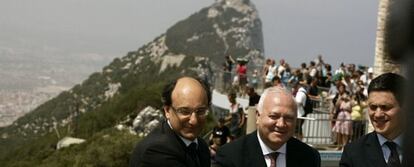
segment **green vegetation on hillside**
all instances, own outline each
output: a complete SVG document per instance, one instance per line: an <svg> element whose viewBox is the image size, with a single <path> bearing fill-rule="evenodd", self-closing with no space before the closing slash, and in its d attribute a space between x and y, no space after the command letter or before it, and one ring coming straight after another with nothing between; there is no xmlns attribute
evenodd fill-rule
<svg viewBox="0 0 414 167"><path fill-rule="evenodd" d="M120 131L113 129L109 129L103 131L96 134L92 137L86 142L79 145L73 145L67 148L60 149L42 161L42 166L46 167L69 166L73 167L94 166L115 166L113 167L128 166L129 159L134 147L139 140L137 136L129 134L129 132L125 131Z"/></svg>
<svg viewBox="0 0 414 167"><path fill-rule="evenodd" d="M132 88L125 94L116 96L111 100L104 104L95 111L82 114L79 118L74 118L73 123L59 129L60 135L62 136L71 136L85 139L89 142L85 143L93 150L93 146L107 146L96 139L99 134L103 134L113 136L114 140L118 140L116 136L114 136L116 131L112 130L115 125L127 117L128 115L135 116L138 111L149 105L156 107L161 107L160 96L161 87L166 83L160 82L152 85L144 86L139 86ZM56 158L69 156L73 153L78 156L83 157L87 157L89 152L77 152L76 148L72 151L70 151L59 153L55 149L58 139L55 133L51 132L44 136L37 138L28 140L16 148L9 148L7 156L1 159L1 166L31 166L34 164L49 164L49 161L45 160L50 156L55 156ZM129 153L134 146L129 147L131 148L118 150L116 149L109 149L105 151L105 154L109 156L118 152L123 152L129 155ZM126 144L121 141L112 147L122 147L126 145L131 145L131 141L125 140ZM72 131L67 132L68 126L74 126ZM136 140L136 136L129 135L132 140ZM104 148L97 147L95 149L102 149ZM67 166L63 164L59 166Z"/></svg>
<svg viewBox="0 0 414 167"><path fill-rule="evenodd" d="M62 166L73 167L96 166L127 166L129 159L134 147L139 140L138 137L130 134L126 131L120 131L110 128L111 129L104 130L92 136L84 143L77 145L73 145L56 151L53 146L47 146L49 141L38 141L34 144L30 145L29 152L20 151L16 157L20 160L9 161L3 162L2 166L19 167L29 167L33 166L52 167L58 167Z"/></svg>

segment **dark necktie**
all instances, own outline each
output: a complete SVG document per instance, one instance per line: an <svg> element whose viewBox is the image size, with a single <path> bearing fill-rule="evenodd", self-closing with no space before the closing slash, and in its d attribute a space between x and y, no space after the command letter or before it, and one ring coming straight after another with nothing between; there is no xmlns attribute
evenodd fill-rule
<svg viewBox="0 0 414 167"><path fill-rule="evenodd" d="M401 165L398 152L397 151L397 147L396 143L388 141L384 143L386 144L384 145L387 145L391 151L391 153L388 159L388 167L401 167Z"/></svg>
<svg viewBox="0 0 414 167"><path fill-rule="evenodd" d="M201 167L198 155L197 146L197 144L193 142L188 146L188 152L192 159L195 163L197 167Z"/></svg>
<svg viewBox="0 0 414 167"><path fill-rule="evenodd" d="M276 167L276 161L279 154L279 152L272 152L274 153L270 153L266 155L270 158L270 163L271 161L270 166L271 167Z"/></svg>

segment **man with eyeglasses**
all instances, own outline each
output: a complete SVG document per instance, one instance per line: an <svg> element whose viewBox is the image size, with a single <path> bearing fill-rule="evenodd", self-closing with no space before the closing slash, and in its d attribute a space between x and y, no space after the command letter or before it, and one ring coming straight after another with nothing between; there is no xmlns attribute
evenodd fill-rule
<svg viewBox="0 0 414 167"><path fill-rule="evenodd" d="M138 143L132 155L130 162L130 167L206 167L210 167L210 156L208 146L202 138L198 137L204 126L211 102L211 92L207 83L199 79L190 77L182 77L165 86L162 95L163 109L165 114L166 120L160 124L160 126L153 130L148 136Z"/></svg>
<svg viewBox="0 0 414 167"><path fill-rule="evenodd" d="M224 167L320 167L321 160L318 151L304 143L292 137L294 133L297 115L297 105L291 93L284 88L278 87L271 87L264 91L259 101L257 111L257 130L232 142L220 147L216 155L216 160L219 166Z"/></svg>
<svg viewBox="0 0 414 167"><path fill-rule="evenodd" d="M345 146L339 165L342 167L400 167L404 159L402 156L402 138L405 128L405 113L402 108L403 104L403 91L406 80L402 76L392 73L385 73L373 79L368 86L368 114L375 131L363 136L359 139Z"/></svg>

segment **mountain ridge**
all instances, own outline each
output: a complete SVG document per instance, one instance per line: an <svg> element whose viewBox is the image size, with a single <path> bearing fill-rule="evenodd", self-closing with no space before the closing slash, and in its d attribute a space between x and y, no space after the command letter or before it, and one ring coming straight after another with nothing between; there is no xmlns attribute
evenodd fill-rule
<svg viewBox="0 0 414 167"><path fill-rule="evenodd" d="M125 117L136 115L136 112L147 106L161 107L160 92L163 84L179 76L185 75L200 76L205 71L209 71L205 79L211 79L224 60L224 55L230 54L237 58L245 58L254 63L263 61L263 39L261 29L261 23L256 10L250 1L230 0L218 0L212 5L203 9L187 18L175 24L164 33L135 51L128 52L126 56L120 58L116 58L100 72L96 72L90 75L88 79L41 105L31 112L15 121L12 125L0 129L1 140L0 159L6 160L8 164L34 164L38 163L43 164L47 162L33 160L45 159L49 156L56 154L52 149L43 148L53 146L58 141L56 136L73 136L88 139L102 131L107 131L112 128ZM14 154L19 154L21 158L18 163ZM36 147L31 145L38 142Z"/></svg>

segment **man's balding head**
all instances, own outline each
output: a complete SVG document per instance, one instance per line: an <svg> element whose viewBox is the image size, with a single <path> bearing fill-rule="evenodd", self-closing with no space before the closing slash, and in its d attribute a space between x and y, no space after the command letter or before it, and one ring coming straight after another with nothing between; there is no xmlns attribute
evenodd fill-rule
<svg viewBox="0 0 414 167"><path fill-rule="evenodd" d="M204 82L202 80L190 77L182 77L169 84L164 88L163 95L162 99L164 104L164 110L165 116L169 122L172 129L176 134L180 136L189 140L195 140L202 130L204 126L206 120L206 116L210 107L211 98L211 94L208 85Z"/></svg>
<svg viewBox="0 0 414 167"><path fill-rule="evenodd" d="M198 78L191 77L185 76L186 77L182 77L178 78L165 86L162 95L162 101L164 106L170 106L172 103L172 96L174 89L178 86L182 87L184 86L200 86L205 92L207 96L207 102L209 106L211 103L211 92L209 87L210 87L208 83ZM180 82L180 83L177 82L181 81Z"/></svg>

